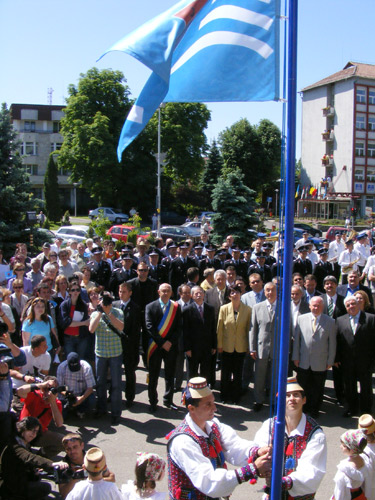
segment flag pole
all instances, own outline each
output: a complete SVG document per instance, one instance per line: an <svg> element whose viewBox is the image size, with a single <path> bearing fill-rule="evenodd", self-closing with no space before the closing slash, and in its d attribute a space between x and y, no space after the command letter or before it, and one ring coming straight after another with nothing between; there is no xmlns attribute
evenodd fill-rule
<svg viewBox="0 0 375 500"><path fill-rule="evenodd" d="M294 203L295 181L296 122L296 113L297 89L296 85L297 69L297 34L298 0L289 0L288 47L287 123L286 162L285 189L285 235L281 309L281 325L278 384L278 393L277 412L274 429L271 488L271 500L281 500L281 480L283 475L285 420L286 394L286 383L288 368L290 317L290 297L293 249Z"/></svg>

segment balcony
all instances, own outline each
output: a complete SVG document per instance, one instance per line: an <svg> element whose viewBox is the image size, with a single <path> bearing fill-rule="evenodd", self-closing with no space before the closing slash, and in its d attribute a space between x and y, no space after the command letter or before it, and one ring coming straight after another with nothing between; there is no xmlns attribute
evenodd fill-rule
<svg viewBox="0 0 375 500"><path fill-rule="evenodd" d="M322 133L322 140L328 142L332 142L334 139L334 132L333 130L329 130Z"/></svg>
<svg viewBox="0 0 375 500"><path fill-rule="evenodd" d="M332 166L334 162L333 157L333 155L326 155L328 154L324 155L323 156L321 160L322 162L322 166Z"/></svg>
<svg viewBox="0 0 375 500"><path fill-rule="evenodd" d="M322 109L324 118L325 117L329 117L334 116L334 107L332 106L328 106Z"/></svg>

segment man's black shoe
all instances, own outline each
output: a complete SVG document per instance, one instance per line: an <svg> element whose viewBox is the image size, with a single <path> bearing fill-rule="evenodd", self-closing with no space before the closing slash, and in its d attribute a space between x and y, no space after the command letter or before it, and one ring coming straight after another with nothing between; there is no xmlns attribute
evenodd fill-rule
<svg viewBox="0 0 375 500"><path fill-rule="evenodd" d="M114 426L118 425L120 422L120 416L112 416L111 419L111 424Z"/></svg>
<svg viewBox="0 0 375 500"><path fill-rule="evenodd" d="M253 411L256 412L262 411L260 410L263 408L263 404L259 403L254 403L253 407Z"/></svg>
<svg viewBox="0 0 375 500"><path fill-rule="evenodd" d="M169 409L178 410L178 407L172 402L170 403L164 403L164 406Z"/></svg>
<svg viewBox="0 0 375 500"><path fill-rule="evenodd" d="M157 405L155 404L150 404L149 408L149 412L152 414L155 414L157 411Z"/></svg>

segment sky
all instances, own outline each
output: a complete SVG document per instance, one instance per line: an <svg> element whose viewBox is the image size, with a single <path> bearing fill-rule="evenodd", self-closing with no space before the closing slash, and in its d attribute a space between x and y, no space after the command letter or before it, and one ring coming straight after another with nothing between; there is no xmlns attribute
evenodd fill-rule
<svg viewBox="0 0 375 500"><path fill-rule="evenodd" d="M115 42L142 24L175 4L175 0L0 0L0 102L17 103L48 104L48 89L53 88L52 103L56 105L65 104L69 84L77 84L80 74L95 66L100 69L109 68L123 71L133 98L138 96L150 73L148 69L130 56L120 52L113 52L96 62L99 57ZM375 64L374 42L371 34L374 30L375 0L299 0L297 84L298 90L342 69L348 61ZM264 118L269 119L282 128L282 104L278 102L263 103L207 103L211 113L211 119L206 133L209 143L218 137L220 132L242 118L246 118L254 125ZM297 145L296 158L300 157L301 100L298 96L297 119Z"/></svg>

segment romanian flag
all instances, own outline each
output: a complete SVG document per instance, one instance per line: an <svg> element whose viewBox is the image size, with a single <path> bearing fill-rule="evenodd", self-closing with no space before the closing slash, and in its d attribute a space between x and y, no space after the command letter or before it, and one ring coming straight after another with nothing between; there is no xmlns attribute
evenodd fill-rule
<svg viewBox="0 0 375 500"><path fill-rule="evenodd" d="M162 318L158 326L158 332L161 337L164 338L166 337L170 329L177 312L178 307L178 303L174 301L170 300L169 304L165 310ZM154 340L150 339L148 348L147 357L148 362L152 355L155 351L158 346Z"/></svg>

